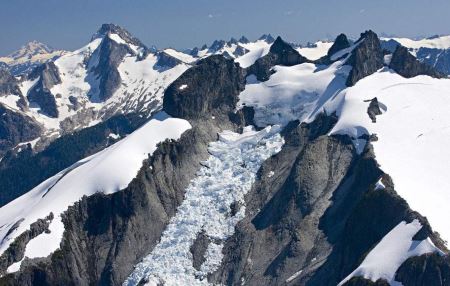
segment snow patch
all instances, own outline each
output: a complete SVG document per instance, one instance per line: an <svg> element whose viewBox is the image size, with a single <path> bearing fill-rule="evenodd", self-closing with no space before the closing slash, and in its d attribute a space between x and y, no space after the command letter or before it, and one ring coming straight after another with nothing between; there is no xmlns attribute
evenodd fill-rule
<svg viewBox="0 0 450 286"><path fill-rule="evenodd" d="M385 279L392 285L401 285L395 279L395 273L402 263L411 257L433 252L441 252L434 245L429 238L421 241L416 241L412 240L413 236L423 227L417 219L408 224L404 221L400 223L385 236L366 257L359 267L356 269L342 281L338 285L342 285L353 277L361 276L374 282L379 279Z"/></svg>
<svg viewBox="0 0 450 286"><path fill-rule="evenodd" d="M125 282L124 285L137 285L143 278L148 280L147 285L156 285L162 283L167 286L174 285L209 285L205 276L218 268L223 257L222 250L224 241L234 233L235 225L245 216L244 196L250 190L260 166L267 158L280 151L284 142L279 133L281 128L277 126L271 127L270 126L260 131L255 131L250 127L246 127L241 135L227 130L219 134L219 141L211 143L209 147L210 157L199 171L197 177L192 180L186 191L185 199L163 233L160 242L148 256L136 266L134 271ZM190 249L199 232L204 232L213 242L207 247L206 259L199 272L193 267L192 256ZM231 211L230 206L234 202L239 202L242 206L234 216L230 215Z"/></svg>

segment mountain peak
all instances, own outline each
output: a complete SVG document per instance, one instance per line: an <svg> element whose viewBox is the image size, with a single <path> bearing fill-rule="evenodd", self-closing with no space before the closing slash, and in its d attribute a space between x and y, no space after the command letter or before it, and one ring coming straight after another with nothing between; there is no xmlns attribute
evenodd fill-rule
<svg viewBox="0 0 450 286"><path fill-rule="evenodd" d="M257 40L263 40L270 44L271 42L272 44L275 40L271 34L264 34Z"/></svg>
<svg viewBox="0 0 450 286"><path fill-rule="evenodd" d="M125 29L120 26L115 24L110 23L108 24L102 24L102 25L94 35L92 36L91 41L98 38L102 38L108 35L115 34L116 34L126 42L137 46L146 48L146 46L138 39Z"/></svg>

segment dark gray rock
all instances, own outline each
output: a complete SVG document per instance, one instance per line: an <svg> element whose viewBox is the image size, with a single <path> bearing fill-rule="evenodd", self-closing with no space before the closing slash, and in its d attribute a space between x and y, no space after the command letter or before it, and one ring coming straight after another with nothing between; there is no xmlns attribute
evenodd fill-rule
<svg viewBox="0 0 450 286"><path fill-rule="evenodd" d="M238 41L241 43L246 44L250 42L245 36L241 36L241 37Z"/></svg>
<svg viewBox="0 0 450 286"><path fill-rule="evenodd" d="M90 69L89 73L92 73L93 79L98 80L98 88L92 89L91 88L90 97L93 102L99 101L104 101L110 98L119 87L122 82L120 75L117 68L127 54L134 54L134 52L126 45L118 43L108 37L104 37L95 52L91 58L91 60L96 62L89 62Z"/></svg>
<svg viewBox="0 0 450 286"><path fill-rule="evenodd" d="M420 256L412 257L407 260L401 265L397 271L395 280L402 283L405 286L424 286L431 285L439 286L450 285L450 257L447 255L441 255L434 253L430 254L425 254Z"/></svg>
<svg viewBox="0 0 450 286"><path fill-rule="evenodd" d="M354 277L351 279L342 286L390 286L390 285L387 281L383 279L379 279L375 282L372 281L364 278L362 277Z"/></svg>
<svg viewBox="0 0 450 286"><path fill-rule="evenodd" d="M161 51L157 53L157 57L158 59L155 65L154 69L159 70L164 70L172 68L182 63L180 60L170 55L163 51Z"/></svg>
<svg viewBox="0 0 450 286"><path fill-rule="evenodd" d="M187 119L209 118L213 116L221 117L234 111L238 98L239 93L243 90L245 86L244 71L232 60L227 59L220 55L214 55L207 58L200 60L196 65L185 72L167 88L164 99L163 107L166 112L172 116ZM185 85L185 89L179 89Z"/></svg>
<svg viewBox="0 0 450 286"><path fill-rule="evenodd" d="M249 50L240 45L238 45L233 53L235 57L239 57L244 55L249 52Z"/></svg>
<svg viewBox="0 0 450 286"><path fill-rule="evenodd" d="M437 71L445 75L450 75L450 49L446 49L444 50L440 49L424 48L420 48L416 53L417 59L423 63L433 67Z"/></svg>
<svg viewBox="0 0 450 286"><path fill-rule="evenodd" d="M211 45L208 50L210 51L208 52L214 53L225 47L225 46L227 43L223 40L215 40Z"/></svg>
<svg viewBox="0 0 450 286"><path fill-rule="evenodd" d="M211 239L203 232L202 232L198 234L198 235L190 249L190 251L193 257L193 266L196 270L200 270L202 264L206 261L206 257L205 256L209 243L211 243Z"/></svg>
<svg viewBox="0 0 450 286"><path fill-rule="evenodd" d="M420 75L426 75L437 78L441 78L445 76L438 72L432 67L419 61L412 55L408 52L407 48L399 45L396 49L392 56L391 63L390 61L389 67L402 76L407 78L411 78Z"/></svg>
<svg viewBox="0 0 450 286"><path fill-rule="evenodd" d="M4 155L6 151L7 151L14 147L21 142L29 141L34 139L38 137L42 130L40 125L32 118L27 116L22 113L16 112L9 109L0 104L0 156Z"/></svg>
<svg viewBox="0 0 450 286"><path fill-rule="evenodd" d="M37 67L28 75L28 79L33 80L39 78L37 82L28 92L27 97L31 105L32 104L37 104L40 108L42 113L50 117L57 118L59 114L55 98L55 95L52 94L50 90L54 85L61 83L61 80L58 69L54 63L55 62L48 62Z"/></svg>
<svg viewBox="0 0 450 286"><path fill-rule="evenodd" d="M377 35L372 31L369 30L362 34L361 35L360 39L356 42L357 46L352 52L350 57L347 61L347 64L351 65L352 69L347 80L347 86L352 86L361 79L374 73L378 70L383 67L384 57L380 42Z"/></svg>
<svg viewBox="0 0 450 286"><path fill-rule="evenodd" d="M103 24L97 32L93 35L91 40L93 40L97 38L102 38L106 36L110 33L119 35L124 41L130 44L143 48L144 50L148 50L148 49L140 40L133 36L125 29L117 25L113 24Z"/></svg>
<svg viewBox="0 0 450 286"><path fill-rule="evenodd" d="M350 43L346 35L345 34L341 34L339 35L338 35L330 49L328 50L327 55L329 58L337 52L350 47Z"/></svg>
<svg viewBox="0 0 450 286"><path fill-rule="evenodd" d="M20 82L8 71L4 69L0 69L0 96L16 95L18 98L17 104L19 108L23 111L27 109L27 103L19 87Z"/></svg>
<svg viewBox="0 0 450 286"><path fill-rule="evenodd" d="M377 115L381 115L382 113L379 103L376 97L371 100L370 101L367 112L369 116L373 123L377 122L376 121L376 117Z"/></svg>
<svg viewBox="0 0 450 286"><path fill-rule="evenodd" d="M27 243L32 239L44 232L49 232L49 226L54 217L52 212L44 219L39 219L35 222L30 225L30 229L26 231L17 237L3 253L0 257L0 274L4 275L8 266L23 259ZM17 222L16 225L11 228L9 232L12 232L19 226L23 219Z"/></svg>
<svg viewBox="0 0 450 286"><path fill-rule="evenodd" d="M247 70L248 74L254 74L259 81L265 81L269 78L272 73L271 69L276 65L291 66L307 62L311 62L301 55L289 44L285 42L279 37L278 37L273 43L270 49L268 54L260 58L251 66Z"/></svg>
<svg viewBox="0 0 450 286"><path fill-rule="evenodd" d="M258 40L262 40L265 41L270 44L274 42L275 40L271 34L264 34L259 38L258 39Z"/></svg>

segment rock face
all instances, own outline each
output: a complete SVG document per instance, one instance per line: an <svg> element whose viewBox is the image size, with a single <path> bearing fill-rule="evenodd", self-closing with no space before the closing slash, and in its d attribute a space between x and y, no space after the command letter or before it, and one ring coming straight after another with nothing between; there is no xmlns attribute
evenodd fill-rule
<svg viewBox="0 0 450 286"><path fill-rule="evenodd" d="M189 120L216 116L220 117L233 111L238 101L238 95L245 87L244 71L239 65L232 60L227 59L221 55L214 55L202 60L183 74L168 87L165 94L163 106L165 111L172 116Z"/></svg>
<svg viewBox="0 0 450 286"><path fill-rule="evenodd" d="M39 219L30 226L30 229L20 235L14 242L0 257L0 272L3 276L8 266L23 259L27 243L32 239L45 232L49 232L49 227L50 223L53 219L53 214L51 213L44 219ZM22 220L20 220L15 224L20 224Z"/></svg>
<svg viewBox="0 0 450 286"><path fill-rule="evenodd" d="M392 56L392 58L389 67L402 76L407 78L411 78L420 75L427 75L432 77L439 78L443 77L444 75L438 72L432 67L419 61L412 55L408 52L407 48L399 45L396 49Z"/></svg>
<svg viewBox="0 0 450 286"><path fill-rule="evenodd" d="M31 81L32 80L39 78L37 82L29 91L27 95L30 104L37 104L41 108L41 112L49 116L50 117L57 118L59 114L55 98L56 95L53 95L50 90L55 85L61 83L61 78L60 78L58 69L53 62L49 62L35 68L28 77Z"/></svg>
<svg viewBox="0 0 450 286"><path fill-rule="evenodd" d="M362 34L361 35L360 39L356 42L357 46L353 50L351 55L347 62L352 68L347 81L347 86L353 86L356 82L365 77L374 73L379 69L383 67L384 59L383 53L380 42L377 35L372 31L369 30Z"/></svg>
<svg viewBox="0 0 450 286"><path fill-rule="evenodd" d="M36 138L40 135L41 129L40 125L31 118L18 112L13 111L7 108L0 104L0 156L3 156L6 151L16 146L18 143L32 140Z"/></svg>
<svg viewBox="0 0 450 286"><path fill-rule="evenodd" d="M416 57L423 63L433 67L437 71L442 74L446 75L450 75L450 49L444 49L446 50L438 49L424 48L420 48L416 53Z"/></svg>
<svg viewBox="0 0 450 286"><path fill-rule="evenodd" d="M237 94L243 77L242 70L234 62L217 55L186 73L185 78L198 79L206 74L202 64L210 65L210 72L216 71L220 76L226 74L237 81L231 86L221 86L212 81L206 81L192 97L198 96L207 103L192 106L201 108L196 110L202 113L201 118L183 111L185 101L173 101L163 106L170 106L173 113L189 118L193 128L184 133L178 142L168 141L161 143L151 157L145 161L137 176L126 189L110 195L96 195L84 198L68 210L64 216L65 231L60 250L45 259L23 261L21 272L4 276L0 282L5 285L121 285L137 263L152 250L159 240L162 232L175 212L176 208L183 201L185 189L200 167L200 163L209 156L207 148L208 143L217 140L217 133L223 128L235 130L239 127L228 120L229 112L234 110L236 101L231 91ZM200 239L195 252L200 260L202 255ZM165 100L178 95L167 90ZM225 91L230 100L225 100ZM218 97L217 102L213 95Z"/></svg>
<svg viewBox="0 0 450 286"><path fill-rule="evenodd" d="M291 66L307 62L309 62L309 60L301 55L290 45L282 40L281 37L277 37L271 46L268 54L258 59L253 65L248 68L248 74L254 74L259 81L266 81L270 77L271 73L271 68L276 65Z"/></svg>
<svg viewBox="0 0 450 286"><path fill-rule="evenodd" d="M124 41L133 45L143 48L145 51L143 55L144 58L149 51L150 53L150 50L138 39L131 35L128 31L121 27L117 25L113 24L103 24L99 30L92 36L92 40L94 39L103 37L108 35L109 34L116 34L120 36Z"/></svg>
<svg viewBox="0 0 450 286"><path fill-rule="evenodd" d="M134 54L134 52L126 45L118 43L108 37L104 37L98 49L96 50L97 56L90 58L99 61L94 63L89 63L91 72L93 72L94 76L99 79L98 88L94 89L91 95L91 101L104 101L111 97L121 84L122 82L119 72L117 68L123 59L125 55L129 53Z"/></svg>
<svg viewBox="0 0 450 286"><path fill-rule="evenodd" d="M223 251L225 255L221 268L208 279L213 283L221 283L228 285L254 285L336 285L357 267L364 257L378 242L386 234L401 221L419 219L423 226L423 236L438 240L431 232L426 219L411 211L405 201L396 195L389 178L379 169L369 146L362 155L356 155L350 140L345 137L330 137L326 135L336 119L325 116L308 125L303 124L286 129L285 134L286 143L281 152L266 161L261 169L257 180L251 192L247 197L246 218L238 224L235 234L228 242ZM382 281L374 283L355 278L349 285L387 285ZM374 191L374 186L381 176L386 182L386 189Z"/></svg>
<svg viewBox="0 0 450 286"><path fill-rule="evenodd" d="M18 97L17 101L17 105L22 109L22 111L26 110L27 106L27 103L19 87L19 81L12 75L6 70L2 69L0 69L0 97L5 96L14 95Z"/></svg>
<svg viewBox="0 0 450 286"><path fill-rule="evenodd" d="M158 58L158 60L156 64L157 68L165 69L174 67L183 62L180 61L180 60L173 57L163 51L162 51L157 54Z"/></svg>
<svg viewBox="0 0 450 286"><path fill-rule="evenodd" d="M405 286L435 285L438 286L450 285L450 256L442 256L438 254L426 254L418 257L411 257L402 264L396 274L396 281L400 282Z"/></svg>
<svg viewBox="0 0 450 286"><path fill-rule="evenodd" d="M347 36L345 34L342 34L338 35L330 49L328 50L327 55L329 58L337 52L350 47L350 43L348 40Z"/></svg>

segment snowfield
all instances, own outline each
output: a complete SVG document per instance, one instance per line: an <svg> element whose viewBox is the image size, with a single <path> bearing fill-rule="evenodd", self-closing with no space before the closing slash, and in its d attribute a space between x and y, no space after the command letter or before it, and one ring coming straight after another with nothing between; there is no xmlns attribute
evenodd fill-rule
<svg viewBox="0 0 450 286"><path fill-rule="evenodd" d="M154 152L158 143L168 139L178 139L182 133L191 128L187 121L168 117L165 113L158 113L154 118L127 137L102 151L80 161L45 181L24 195L0 208L0 254L4 252L16 237L28 229L32 223L53 213L54 218L49 227L51 233L43 233L30 241L26 247L25 256L30 258L47 256L58 249L64 230L64 226L61 220L61 214L84 196L92 195L98 192L109 194L126 188L141 167L143 161ZM19 223L17 228L8 234L15 223ZM17 264L9 270L18 269Z"/></svg>
<svg viewBox="0 0 450 286"><path fill-rule="evenodd" d="M281 150L284 141L278 132L282 129L278 126L268 127L258 132L249 127L245 128L242 134L225 131L219 134L219 141L211 143L209 147L210 157L187 188L184 201L162 235L160 242L142 262L136 266L134 271L125 282L126 286L137 285L143 279L149 280L146 285L208 285L206 277L219 267L223 256L222 252L223 242L234 233L235 226L245 215L245 205L244 196L251 188L261 164L268 158ZM193 266L193 259L190 250L198 234L202 232L209 237L211 241L206 252L206 259L198 272ZM241 206L236 214L232 217L230 205L237 201Z"/></svg>
<svg viewBox="0 0 450 286"><path fill-rule="evenodd" d="M433 252L442 253L434 245L429 238L422 241L416 241L412 240L413 236L423 227L417 219L408 224L404 221L400 223L385 236L366 257L359 267L337 285L340 286L344 284L353 277L361 276L374 282L380 279L384 279L389 282L391 286L401 286L401 283L395 281L395 273L402 263L411 257Z"/></svg>
<svg viewBox="0 0 450 286"><path fill-rule="evenodd" d="M390 175L393 179L397 193L405 199L412 209L427 217L434 230L439 232L444 240L450 241L450 222L448 218L447 206L450 201L450 183L448 179L450 168L450 121L448 114L450 107L450 79L435 79L427 76L423 76L407 79L389 70L385 69L359 81L355 86L344 91L325 108L330 112L335 109L339 117L339 121L330 134L346 134L355 139L364 134L377 134L378 141L372 142L377 160L383 171ZM377 122L373 124L367 114L368 102L363 102L376 97L386 109L382 114L376 117Z"/></svg>
<svg viewBox="0 0 450 286"><path fill-rule="evenodd" d="M333 42L327 42L319 41L315 43L315 47L305 47L297 48L296 50L303 56L312 61L317 60L326 55L333 44Z"/></svg>
<svg viewBox="0 0 450 286"><path fill-rule="evenodd" d="M247 105L255 107L255 123L261 127L272 124L284 125L294 119L311 123L319 112L336 113L340 119L329 135L344 134L351 136L359 152L363 152L366 142L360 135L377 134L378 141L372 142L377 160L383 171L392 177L398 194L407 200L412 209L427 217L435 231L439 232L444 240L450 241L450 222L448 218L447 206L450 201L450 184L448 177L450 170L450 118L448 114L450 107L450 79L436 79L426 76L419 76L409 79L404 78L389 69L385 68L361 80L354 87L346 88L345 82L349 69L339 61L326 68L309 64L303 64L291 67L275 67L275 72L267 82L257 82L254 77L247 78L246 88L240 95L239 106ZM377 122L373 124L367 112L370 101L377 96L383 113L376 117Z"/></svg>
<svg viewBox="0 0 450 286"><path fill-rule="evenodd" d="M286 125L290 121L298 119L304 120L321 111L321 105L344 89L346 79L350 70L348 66L342 66L342 62L337 62L328 67L311 64L307 63L289 67L283 66L275 66L273 70L277 71L265 82L258 82L253 74L247 78L247 84L244 91L239 96L240 100L237 107L239 108L245 105L254 107L255 111L255 123L261 127L274 124Z"/></svg>

